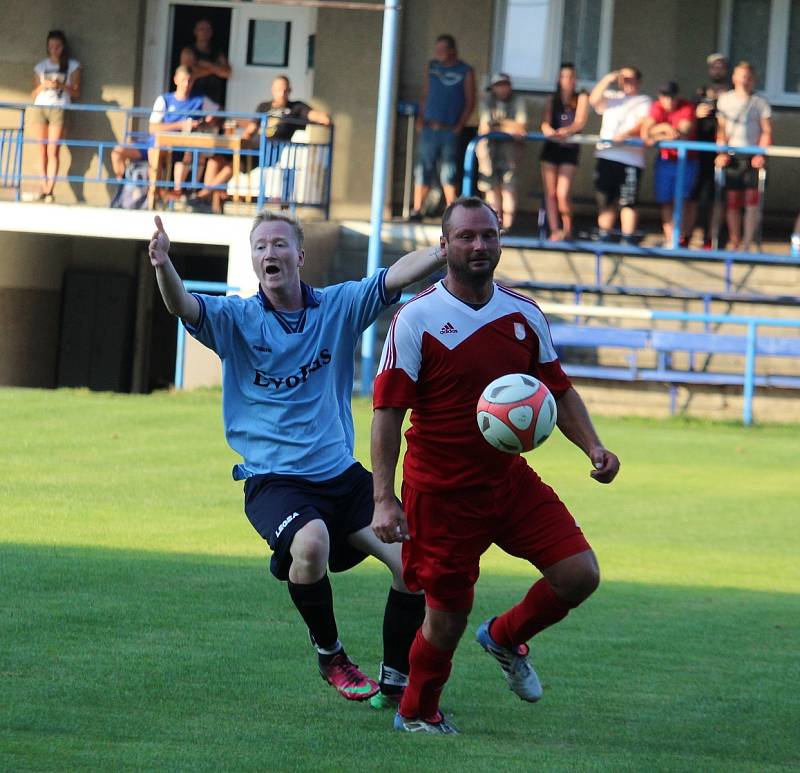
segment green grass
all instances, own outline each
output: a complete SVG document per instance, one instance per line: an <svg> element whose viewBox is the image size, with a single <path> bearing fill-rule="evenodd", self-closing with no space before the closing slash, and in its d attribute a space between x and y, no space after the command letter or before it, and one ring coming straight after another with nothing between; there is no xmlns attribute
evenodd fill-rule
<svg viewBox="0 0 800 773"><path fill-rule="evenodd" d="M535 641L535 660L547 692L540 705L524 705L507 690L494 663L467 637L458 651L443 701L463 735L447 738L404 736L390 731L391 716L343 701L317 677L304 631L283 587L268 576L266 550L241 513L241 487L229 479L234 457L224 444L217 391L137 397L69 391L2 390L0 405L0 770L126 770L471 771L475 770L774 771L799 767L800 585L797 490L798 430L793 427L755 427L680 421L598 420L602 437L624 460L619 480L607 488L591 482L587 460L560 436L535 453L533 462L577 516L600 558L604 581L592 600ZM333 580L341 631L351 654L371 672L380 658L380 627L388 574L371 561ZM535 575L524 563L490 551L484 561L470 628L520 597ZM355 401L359 457L367 457L369 403Z"/></svg>

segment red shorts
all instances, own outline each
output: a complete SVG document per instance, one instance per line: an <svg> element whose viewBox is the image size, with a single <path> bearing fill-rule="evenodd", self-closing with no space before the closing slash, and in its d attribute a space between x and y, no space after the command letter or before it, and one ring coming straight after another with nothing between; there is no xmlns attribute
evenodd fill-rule
<svg viewBox="0 0 800 773"><path fill-rule="evenodd" d="M494 543L509 554L527 560L541 570L571 556L591 549L581 530L568 510L555 493L521 458L499 486L462 490L456 494L448 492L428 493L419 491L404 482L401 496L411 539L402 545L404 582L413 591L424 590L428 606L446 611L471 609L474 587L479 575L480 556Z"/></svg>

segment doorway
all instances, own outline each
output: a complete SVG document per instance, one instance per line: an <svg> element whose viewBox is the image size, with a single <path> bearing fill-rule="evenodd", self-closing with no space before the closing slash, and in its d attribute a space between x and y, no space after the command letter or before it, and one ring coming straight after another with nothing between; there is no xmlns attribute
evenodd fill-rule
<svg viewBox="0 0 800 773"><path fill-rule="evenodd" d="M193 31L196 23L201 20L207 20L213 28L213 36L211 42L212 50L219 51L229 58L229 51L231 16L232 10L228 7L222 7L191 5L182 4L172 6L172 17L169 63L167 78L167 90L174 90L172 75L179 63L181 51L185 47L193 45L194 41ZM220 105L226 105L227 82L223 80L221 84Z"/></svg>
<svg viewBox="0 0 800 773"><path fill-rule="evenodd" d="M248 2L210 2L206 0L150 0L147 4L145 41L143 54L141 103L145 106L152 105L156 98L171 87L172 77L182 46L192 42L192 30L197 19L208 18L214 29L214 45L226 53L233 72L226 85L226 110L233 112L252 112L258 103L270 99L270 84L277 75L287 74L292 84L292 99L307 100L313 96L313 58L317 13L315 8L282 6Z"/></svg>

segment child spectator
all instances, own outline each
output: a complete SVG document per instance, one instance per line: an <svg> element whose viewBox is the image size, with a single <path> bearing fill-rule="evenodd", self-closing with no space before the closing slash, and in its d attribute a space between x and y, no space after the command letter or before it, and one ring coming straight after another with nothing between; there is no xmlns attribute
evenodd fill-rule
<svg viewBox="0 0 800 773"><path fill-rule="evenodd" d="M659 88L657 101L652 105L649 116L643 122L641 132L642 138L649 146L661 141L695 139L695 106L679 96L679 85L674 81L668 81ZM666 247L671 247L673 242L673 204L677 181L678 161L678 150L662 148L656 158L655 175L655 198L661 206L663 229ZM684 163L684 173L682 185L682 197L685 203L684 211L692 210L692 202L687 201L694 187L698 169L697 153L690 151ZM688 247L691 231L692 215L687 214L684 223L684 229L679 241L680 247Z"/></svg>

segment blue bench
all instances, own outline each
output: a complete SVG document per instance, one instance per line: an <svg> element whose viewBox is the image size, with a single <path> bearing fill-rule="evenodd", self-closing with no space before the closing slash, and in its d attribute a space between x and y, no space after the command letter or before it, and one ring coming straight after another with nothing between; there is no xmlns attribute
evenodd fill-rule
<svg viewBox="0 0 800 773"><path fill-rule="evenodd" d="M568 354L562 358L565 370L571 376L602 380L663 382L669 384L689 384L723 386L745 386L744 368L741 372L722 372L694 368L694 355L705 354L710 356L722 354L746 356L747 337L740 335L649 329L633 329L603 326L560 324L551 324L551 332L557 349L596 349L600 347L630 349L628 367L608 366L598 364L570 363ZM800 358L800 338L788 336L757 336L755 347L755 355ZM754 386L800 389L800 375L773 375L755 374ZM652 368L639 368L638 363L638 352L651 351L656 353L656 366ZM689 368L676 368L673 364L674 352L684 352L690 355Z"/></svg>

